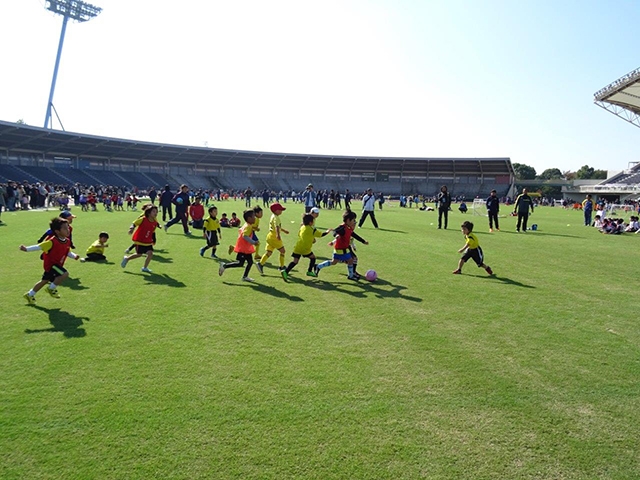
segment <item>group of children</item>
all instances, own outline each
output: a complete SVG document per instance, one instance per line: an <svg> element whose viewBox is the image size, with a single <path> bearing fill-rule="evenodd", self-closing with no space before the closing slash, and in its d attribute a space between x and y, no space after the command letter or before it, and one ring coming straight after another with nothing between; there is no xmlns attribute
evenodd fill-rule
<svg viewBox="0 0 640 480"><path fill-rule="evenodd" d="M291 271L296 267L302 257L309 259L306 275L312 277L317 277L321 269L341 262L347 265L349 279L358 281L360 277L356 271L357 259L352 240L357 240L365 244L369 243L354 232L356 224L356 213L348 211L343 214L343 223L334 229L323 231L318 230L315 226L315 221L321 211L317 208L312 208L310 212L303 215L302 224L299 229L297 240L293 248L292 259L286 267L286 250L281 236L290 232L282 227L280 216L287 209L279 203L274 203L269 207L272 213L269 223L269 231L266 237L265 253L261 256L259 252L260 242L256 234L260 229L259 224L263 214L262 208L258 206L243 212L244 225L240 228L235 245L229 245L229 254L236 252L236 261L220 264L218 272L221 277L227 269L245 267L242 280L250 282L255 281L248 275L255 261L256 267L260 274L264 274L264 266L275 251L279 251L279 271L284 281L288 283ZM333 258L317 265L315 255L312 250L313 244L317 239L325 236L333 232L335 238L331 243L334 249Z"/></svg>
<svg viewBox="0 0 640 480"><path fill-rule="evenodd" d="M260 230L259 224L263 214L262 208L258 206L243 212L244 225L239 229L235 244L230 246L229 253L236 252L236 261L219 264L219 275L222 276L227 269L244 267L242 281L254 282L249 274L254 262L260 274L264 274L264 266L275 251L279 251L279 271L284 281L289 282L291 272L298 264L301 257L309 259L306 276L317 277L322 269L341 263L347 264L348 279L357 281L361 278L357 271L358 260L354 240L368 245L367 241L355 233L357 215L348 209L342 216L342 224L335 228L322 231L315 228L315 222L321 210L313 207L310 212L303 215L296 242L293 248L292 259L286 267L285 249L282 234L290 234L282 225L280 217L286 208L279 203L270 205L271 215L264 254L260 257L259 250L260 242L256 233ZM46 291L54 298L60 298L57 288L70 276L64 266L66 259L71 258L84 262L105 261L104 249L108 247L109 233L101 232L98 239L88 248L83 258L71 251L73 247L71 222L76 217L66 210L50 222L49 229L34 246L19 245L22 251L42 251L44 275L24 296L30 306L36 303L35 294L48 284ZM145 204L142 213L130 226L128 233L132 235L133 245L125 252L136 251L123 257L120 267L125 268L129 261L146 256L141 272L150 273L149 265L153 257L153 248L156 240L155 232L160 226L157 218L159 210L154 204ZM458 251L463 254L454 273L459 275L464 264L470 259L492 276L493 270L484 263L483 253L473 229L473 223L465 221L460 228L465 237L465 245ZM202 231L207 244L199 250L202 257L208 249L212 250L211 257L216 258L217 247L222 239L221 223L217 218L217 208L213 206L208 209L209 217L202 220ZM331 233L335 238L329 243L333 248L332 258L317 265L313 247L316 240ZM637 231L638 219L634 216Z"/></svg>
<svg viewBox="0 0 640 480"><path fill-rule="evenodd" d="M631 216L628 224L624 222L624 219L620 218L614 219L606 218L602 219L600 215L596 215L593 224L593 226L601 232L605 234L640 233L640 224L638 216Z"/></svg>

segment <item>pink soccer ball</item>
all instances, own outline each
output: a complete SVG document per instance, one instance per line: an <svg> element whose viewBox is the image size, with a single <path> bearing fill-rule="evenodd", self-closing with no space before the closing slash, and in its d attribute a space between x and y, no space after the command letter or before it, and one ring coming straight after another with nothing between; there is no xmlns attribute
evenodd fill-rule
<svg viewBox="0 0 640 480"><path fill-rule="evenodd" d="M378 277L377 273L375 270L371 269L366 272L365 277L367 280L372 282L376 280Z"/></svg>

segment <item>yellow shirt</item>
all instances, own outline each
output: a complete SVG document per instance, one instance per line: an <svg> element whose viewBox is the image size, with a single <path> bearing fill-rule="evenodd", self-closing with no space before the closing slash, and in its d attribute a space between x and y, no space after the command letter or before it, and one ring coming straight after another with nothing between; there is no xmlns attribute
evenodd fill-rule
<svg viewBox="0 0 640 480"><path fill-rule="evenodd" d="M281 221L280 216L273 214L272 215L269 222L269 232L267 236L267 241L272 241L278 239L278 231L281 227Z"/></svg>
<svg viewBox="0 0 640 480"><path fill-rule="evenodd" d="M257 232L259 228L260 218L259 219L256 215L255 217L255 220L253 224L251 226L253 234ZM250 234L249 236L251 236Z"/></svg>
<svg viewBox="0 0 640 480"><path fill-rule="evenodd" d="M96 241L92 243L90 247L87 249L86 254L88 255L92 253L95 253L104 255L104 244L101 243L100 240L96 240Z"/></svg>
<svg viewBox="0 0 640 480"><path fill-rule="evenodd" d="M467 234L469 235L465 235L467 248L471 249L475 249L479 247L479 241L475 234L471 233Z"/></svg>
<svg viewBox="0 0 640 480"><path fill-rule="evenodd" d="M210 217L205 220L204 223L203 228L205 231L209 231L220 230L220 223L218 219L210 216Z"/></svg>
<svg viewBox="0 0 640 480"><path fill-rule="evenodd" d="M298 239L294 247L293 253L303 255L307 255L311 253L312 249L313 242L315 238L319 238L323 236L323 232L318 230L312 225L303 225L300 229L298 235Z"/></svg>

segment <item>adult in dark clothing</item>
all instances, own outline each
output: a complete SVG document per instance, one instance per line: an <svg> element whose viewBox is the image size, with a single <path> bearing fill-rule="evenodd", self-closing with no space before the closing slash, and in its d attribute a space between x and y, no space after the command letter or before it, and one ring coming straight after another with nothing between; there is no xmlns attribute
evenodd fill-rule
<svg viewBox="0 0 640 480"><path fill-rule="evenodd" d="M448 223L448 214L451 204L451 196L447 189L446 185L443 185L437 197L438 211L438 229L442 229L442 220L444 215L444 229L447 229Z"/></svg>
<svg viewBox="0 0 640 480"><path fill-rule="evenodd" d="M246 187L248 188L244 191L245 204L247 208L250 208L251 206L251 200L253 193L250 187Z"/></svg>
<svg viewBox="0 0 640 480"><path fill-rule="evenodd" d="M170 189L170 187L167 183L164 188L164 191L161 193L159 202L162 209L162 219L163 223L166 222L167 218L171 219L173 217L172 208L172 200L174 196Z"/></svg>
<svg viewBox="0 0 640 480"><path fill-rule="evenodd" d="M149 191L148 193L151 203L155 205L155 200L157 197L157 192L155 188L155 187L151 186Z"/></svg>
<svg viewBox="0 0 640 480"><path fill-rule="evenodd" d="M517 223L517 231L520 232L522 227L522 232L526 232L527 228L527 224L529 215L529 210L533 213L534 209L533 200L528 194L526 187L522 192L516 199L514 209L514 213L517 213L518 218Z"/></svg>
<svg viewBox="0 0 640 480"><path fill-rule="evenodd" d="M345 204L345 208L346 210L350 210L351 208L350 209L352 198L352 197L349 190L347 189L346 189L344 198Z"/></svg>
<svg viewBox="0 0 640 480"><path fill-rule="evenodd" d="M493 225L495 222L495 227L499 232L498 212L499 214L499 204L500 202L497 196L497 192L495 189L490 192L490 196L486 199L486 207L488 212L490 231L491 233L493 230Z"/></svg>
<svg viewBox="0 0 640 480"><path fill-rule="evenodd" d="M189 195L189 190L188 186L183 184L180 188L180 191L173 197L172 202L175 206L176 216L165 224L164 230L167 231L169 227L179 222L182 222L184 233L190 235L191 233L188 228L188 208L190 204Z"/></svg>

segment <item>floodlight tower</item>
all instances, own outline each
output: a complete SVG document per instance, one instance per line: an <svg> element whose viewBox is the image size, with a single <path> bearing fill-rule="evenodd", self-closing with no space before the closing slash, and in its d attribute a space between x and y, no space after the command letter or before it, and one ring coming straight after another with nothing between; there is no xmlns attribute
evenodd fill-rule
<svg viewBox="0 0 640 480"><path fill-rule="evenodd" d="M52 12L63 16L63 21L51 86L49 98L47 106L44 128L48 128L51 120L51 111L53 104L53 99L59 65L66 29L67 23L70 18L79 22L85 22L97 16L103 9L79 0L46 0L46 8Z"/></svg>

